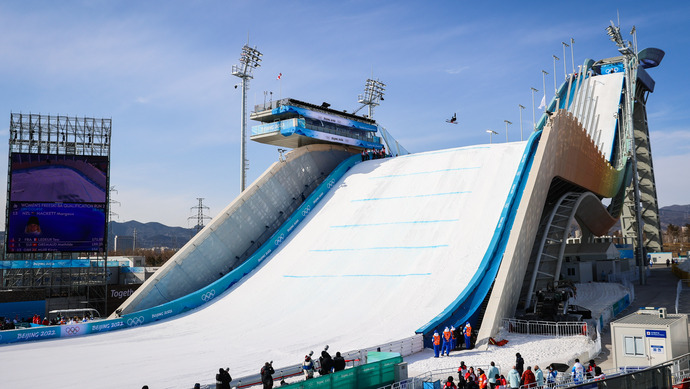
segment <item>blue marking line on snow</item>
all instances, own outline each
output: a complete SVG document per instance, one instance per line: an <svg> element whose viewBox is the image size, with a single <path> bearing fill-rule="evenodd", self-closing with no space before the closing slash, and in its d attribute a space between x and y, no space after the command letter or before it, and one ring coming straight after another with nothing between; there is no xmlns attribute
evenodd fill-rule
<svg viewBox="0 0 690 389"><path fill-rule="evenodd" d="M358 224L340 225L334 225L329 227L334 228L344 228L365 227L393 225L408 224L424 224L435 223L456 222L461 219L449 219L445 220L441 220L430 220L408 221L389 222L377 223Z"/></svg>
<svg viewBox="0 0 690 389"><path fill-rule="evenodd" d="M379 198L359 199L351 200L351 202L372 201L389 200L396 199L419 198L423 197L442 196L462 194L473 193L470 191L461 191L457 192L448 192L444 193L426 194L421 195L401 196L387 197Z"/></svg>
<svg viewBox="0 0 690 389"><path fill-rule="evenodd" d="M417 175L428 174L448 172L456 171L471 170L480 169L479 165L474 167L456 168L443 169L430 171L418 172L403 174L397 174L373 177L368 178L370 179L390 178L399 177L412 176Z"/></svg>
<svg viewBox="0 0 690 389"><path fill-rule="evenodd" d="M418 157L436 154L441 154L455 152L460 150L483 149L489 149L489 146L470 146L468 147L457 148L430 152L409 154L397 156L396 158L409 158Z"/></svg>
<svg viewBox="0 0 690 389"><path fill-rule="evenodd" d="M411 273L409 274L356 274L334 275L284 275L283 278L341 278L364 277L384 277L388 278L397 277L425 276L430 276L432 273Z"/></svg>
<svg viewBox="0 0 690 389"><path fill-rule="evenodd" d="M441 245L419 246L388 246L376 247L354 248L345 248L323 249L312 249L309 251L316 252L328 252L351 251L376 250L396 250L401 249L405 250L412 249L431 249L447 247L449 246L446 243Z"/></svg>

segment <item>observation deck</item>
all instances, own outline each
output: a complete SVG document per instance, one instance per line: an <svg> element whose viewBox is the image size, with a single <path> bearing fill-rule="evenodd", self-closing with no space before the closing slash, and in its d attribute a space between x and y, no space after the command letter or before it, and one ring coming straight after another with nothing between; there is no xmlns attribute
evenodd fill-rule
<svg viewBox="0 0 690 389"><path fill-rule="evenodd" d="M286 98L255 106L254 112L250 114L250 119L264 123L252 127L250 139L257 142L290 148L296 148L307 145L316 144L335 144L349 146L358 149L383 149L381 137L376 135L379 128L375 121L368 118L329 108L330 104L315 105L290 98Z"/></svg>

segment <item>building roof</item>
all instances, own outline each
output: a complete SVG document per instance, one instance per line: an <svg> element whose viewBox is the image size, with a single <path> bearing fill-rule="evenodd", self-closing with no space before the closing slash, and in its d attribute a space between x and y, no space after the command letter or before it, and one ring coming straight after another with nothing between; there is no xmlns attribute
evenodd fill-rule
<svg viewBox="0 0 690 389"><path fill-rule="evenodd" d="M688 315L682 314L673 314L667 313L665 318L660 318L658 312L659 311L645 310L640 310L615 321L612 323L619 324L646 325L663 326L670 326L674 323L681 320Z"/></svg>

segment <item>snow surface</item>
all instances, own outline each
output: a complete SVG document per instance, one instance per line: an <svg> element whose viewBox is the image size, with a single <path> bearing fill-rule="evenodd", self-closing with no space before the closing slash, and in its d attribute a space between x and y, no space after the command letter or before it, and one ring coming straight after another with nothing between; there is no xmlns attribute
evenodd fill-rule
<svg viewBox="0 0 690 389"><path fill-rule="evenodd" d="M526 142L460 148L366 162L353 167L270 259L231 289L208 304L176 318L136 328L76 338L14 344L0 347L0 378L3 387L59 387L64 383L87 382L103 388L141 387L144 383L153 388L191 387L194 382L212 382L218 367L229 367L234 378L257 373L265 361L273 359L275 367L297 364L308 350L320 350L328 343L334 352L355 350L412 336L416 330L443 310L465 287L477 268L493 234ZM588 342L584 337L553 340L510 335L508 346L482 354L469 350L464 362L490 357L499 362L498 353L520 349L527 363L565 361ZM411 363L410 374L446 363L457 366L456 356L427 360L428 351L406 358Z"/></svg>

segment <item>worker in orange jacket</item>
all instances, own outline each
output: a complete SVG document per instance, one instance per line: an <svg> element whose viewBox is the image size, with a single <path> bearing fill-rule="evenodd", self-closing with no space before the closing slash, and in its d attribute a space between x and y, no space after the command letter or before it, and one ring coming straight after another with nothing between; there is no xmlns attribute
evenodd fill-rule
<svg viewBox="0 0 690 389"><path fill-rule="evenodd" d="M452 338L450 329L446 326L443 333L441 355L444 355L449 356L449 353L451 349L451 340Z"/></svg>
<svg viewBox="0 0 690 389"><path fill-rule="evenodd" d="M441 338L437 331L435 331L433 335L433 339L434 357L438 359L439 356L441 344Z"/></svg>
<svg viewBox="0 0 690 389"><path fill-rule="evenodd" d="M471 336L472 328L469 322L467 322L464 328L465 345L467 350L471 349Z"/></svg>
<svg viewBox="0 0 690 389"><path fill-rule="evenodd" d="M486 375L483 369L479 368L477 369L478 373L478 385L480 389L487 389L488 387L488 380Z"/></svg>
<svg viewBox="0 0 690 389"><path fill-rule="evenodd" d="M451 330L450 328L451 334L451 346L450 344L451 350L455 350L456 346L457 348L456 330L454 326L451 326Z"/></svg>

